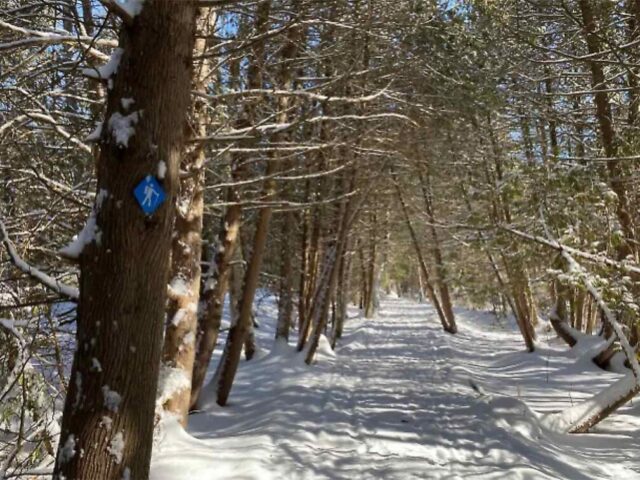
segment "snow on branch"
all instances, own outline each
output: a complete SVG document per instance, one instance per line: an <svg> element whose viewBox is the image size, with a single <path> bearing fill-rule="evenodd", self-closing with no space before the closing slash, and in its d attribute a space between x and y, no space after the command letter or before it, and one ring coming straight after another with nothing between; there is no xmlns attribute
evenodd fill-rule
<svg viewBox="0 0 640 480"><path fill-rule="evenodd" d="M370 121L388 119L400 120L409 123L414 126L419 126L414 120L405 115L393 112L384 112L364 115L349 114L334 116L329 116L325 115L302 119L292 122L257 125L239 129L225 129L220 133L194 139L194 142L213 141L234 141L254 138L258 134L264 136L273 135L287 131L297 126L305 124L312 124L324 122L361 121Z"/></svg>
<svg viewBox="0 0 640 480"><path fill-rule="evenodd" d="M640 365L634 351L616 318L615 314L612 312L600 293L591 280L589 273L574 259L568 248L560 244L553 237L550 232L542 215L541 220L546 234L549 240L547 242L548 246L552 246L557 250L567 263L569 272L578 277L603 313L606 321L612 328L621 345L624 354L631 366L633 374L636 379L636 385L640 388Z"/></svg>
<svg viewBox="0 0 640 480"><path fill-rule="evenodd" d="M80 43L87 47L86 53L97 58L105 58L107 56L92 46L98 46L117 47L117 40L94 38L93 36L55 33L24 28L14 25L0 19L0 29L8 30L19 34L24 37L17 40L0 43L0 51L26 47L67 43Z"/></svg>
<svg viewBox="0 0 640 480"><path fill-rule="evenodd" d="M584 433L594 426L636 395L640 390L640 365L634 351L615 316L592 281L587 271L576 261L568 250L561 245L553 238L542 216L542 221L546 234L549 239L545 244L559 251L562 258L566 261L569 273L578 277L603 313L606 321L611 327L620 344L623 352L631 367L632 374L628 374L607 388L603 390L584 402L578 404L560 413L548 416L545 423L549 426L558 430L573 433Z"/></svg>
<svg viewBox="0 0 640 480"><path fill-rule="evenodd" d="M634 351L624 333L621 326L598 290L593 284L588 274L582 266L578 264L572 256L566 250L561 250L561 254L568 264L569 272L578 276L597 304L605 316L607 322L612 328L619 341L625 355L631 366L633 374L636 378L636 383L640 388L640 365Z"/></svg>
<svg viewBox="0 0 640 480"><path fill-rule="evenodd" d="M593 254L576 249L560 243L554 239L548 239L538 236L529 234L507 226L502 226L501 229L505 231L530 241L535 242L553 249L559 252L565 252L573 256L582 258L591 262L605 265L624 272L640 274L640 267L623 262L614 260L603 255L597 254Z"/></svg>
<svg viewBox="0 0 640 480"><path fill-rule="evenodd" d="M78 289L61 282L29 264L20 257L9 237L5 226L2 220L0 220L0 240L6 249L10 260L17 268L31 277L47 288L63 296L76 301L80 298Z"/></svg>
<svg viewBox="0 0 640 480"><path fill-rule="evenodd" d="M135 16L139 14L142 11L144 0L101 0L101 3L111 12L120 18L126 25L131 25Z"/></svg>
<svg viewBox="0 0 640 480"><path fill-rule="evenodd" d="M370 102L382 96L387 92L387 86L383 89L370 95L357 97L343 97L318 94L305 90L287 90L265 89L251 89L240 91L230 92L213 95L208 95L197 91L193 93L201 97L209 99L214 99L218 100L222 98L242 98L255 96L292 97L302 97L321 102L328 103L339 103L354 104Z"/></svg>
<svg viewBox="0 0 640 480"><path fill-rule="evenodd" d="M107 80L113 76L117 72L122 55L125 51L121 48L115 48L112 53L108 61L105 65L98 67L82 69L82 74L87 77L99 80Z"/></svg>
<svg viewBox="0 0 640 480"><path fill-rule="evenodd" d="M27 115L30 118L34 120L40 120L49 123L57 133L67 140L73 143L86 152L90 154L92 153L91 147L70 133L65 130L52 116L45 114L34 112L28 112Z"/></svg>

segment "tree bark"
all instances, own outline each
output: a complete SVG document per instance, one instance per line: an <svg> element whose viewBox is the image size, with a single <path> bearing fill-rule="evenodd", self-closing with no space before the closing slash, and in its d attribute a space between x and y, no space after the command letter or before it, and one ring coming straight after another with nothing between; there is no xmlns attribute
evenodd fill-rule
<svg viewBox="0 0 640 480"><path fill-rule="evenodd" d="M409 231L418 259L420 268L422 272L424 282L430 301L436 310L441 323L444 330L453 334L457 333L456 327L449 324L442 308L439 300L430 278L429 272L419 244L418 239L410 219L406 204L404 200L399 185L395 183L396 192L405 220L406 225Z"/></svg>
<svg viewBox="0 0 640 480"><path fill-rule="evenodd" d="M272 207L264 207L259 212L250 260L245 276L243 287L243 294L237 318L233 318L225 346L216 391L216 402L221 406L226 405L239 363L242 350L250 325L254 299L258 284L270 222L273 211ZM268 28L270 9L270 0L260 2L257 6L255 26L257 34L265 34ZM275 192L275 181L271 178L276 171L277 162L273 160L268 161L265 173L266 178L263 189L263 198L268 201L273 199ZM252 71L247 74L253 78L261 78L262 65L264 54L264 43L259 41L254 48L254 54L256 61L250 64Z"/></svg>
<svg viewBox="0 0 640 480"><path fill-rule="evenodd" d="M228 207L224 217L218 239L219 244L216 250L212 266L211 278L207 279L202 297L204 308L199 320L200 324L197 339L197 346L192 378L190 408L197 409L199 404L200 395L208 367L218 338L224 304L225 295L228 289L231 272L230 264L237 247L241 220L242 209L239 203ZM229 187L227 198L230 202L238 202L238 195L234 187Z"/></svg>
<svg viewBox="0 0 640 480"><path fill-rule="evenodd" d="M419 171L419 177L427 214L430 223L429 228L431 234L432 250L433 257L436 264L436 282L440 297L443 311L447 319L448 323L453 329L457 329L454 313L447 281L447 271L444 262L439 238L435 224L435 214L433 204L433 194L431 188L431 183L429 173L425 176Z"/></svg>
<svg viewBox="0 0 640 480"><path fill-rule="evenodd" d="M178 169L183 149L186 114L189 106L196 9L191 2L174 2L167 0L148 0L130 26L122 29L121 40L122 56L107 101L107 125L127 115L135 132L124 141L121 130L103 129L97 175L98 193L94 207L93 241L85 245L80 257L80 297L77 322L77 344L64 411L54 478L95 479L148 478L151 452L156 391L161 352L173 217L173 202L178 185ZM136 186L149 175L157 175L160 161L166 163L167 171L162 183L168 199L151 215L145 215L132 194ZM121 102L123 98L133 98L132 112L126 111Z"/></svg>
<svg viewBox="0 0 640 480"><path fill-rule="evenodd" d="M635 255L635 228L633 220L629 212L629 203L625 184L626 176L621 163L617 157L618 153L617 140L613 122L612 110L608 95L606 78L602 64L593 59L588 61L592 76L592 85L594 92L594 100L596 108L596 116L598 123L602 145L607 159L606 163L609 176L609 182L611 189L617 196L616 214L625 239L617 245L617 254L619 261L630 255ZM598 54L601 48L597 22L590 0L579 0L578 4L582 15L584 34L590 56Z"/></svg>
<svg viewBox="0 0 640 480"><path fill-rule="evenodd" d="M166 411L178 417L182 425L186 427L190 405L195 356L198 318L198 305L200 296L202 244L205 146L202 142L188 147L180 166L180 171L189 174L180 180L180 191L176 203L176 214L171 255L172 267L167 314L168 322L165 333L162 361L165 371L184 375L186 381L183 387L170 392L162 392L162 398L167 398L163 406ZM208 43L207 38L213 34L216 21L216 13L212 8L202 11L197 23L198 38L195 43L194 54L198 57L205 53ZM205 136L207 131L207 123L206 107L202 99L197 99L192 108L192 119L193 125L190 129L190 136ZM197 92L206 94L210 71L209 59L201 59L194 74L194 85Z"/></svg>

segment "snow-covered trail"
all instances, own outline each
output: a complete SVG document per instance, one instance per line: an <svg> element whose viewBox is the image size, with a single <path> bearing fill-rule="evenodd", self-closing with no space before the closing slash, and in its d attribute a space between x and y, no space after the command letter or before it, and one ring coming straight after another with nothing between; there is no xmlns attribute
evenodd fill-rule
<svg viewBox="0 0 640 480"><path fill-rule="evenodd" d="M258 360L241 365L229 407L207 406L204 412L191 416L188 435L175 425L166 425L162 439L153 451L152 479L402 479L512 478L625 479L640 478L639 435L640 424L633 406L625 408L625 414L603 424L599 435L568 436L547 431L538 424L540 412L557 410L581 399L616 378L572 357L563 345L541 341L539 353L524 354L519 334L511 328L498 325L492 315L457 309L460 333L454 337L441 331L432 307L401 299L386 299L376 319L351 319L335 358L325 348L312 368L303 364L302 357L281 346ZM260 332L266 342L273 330L265 323Z"/></svg>

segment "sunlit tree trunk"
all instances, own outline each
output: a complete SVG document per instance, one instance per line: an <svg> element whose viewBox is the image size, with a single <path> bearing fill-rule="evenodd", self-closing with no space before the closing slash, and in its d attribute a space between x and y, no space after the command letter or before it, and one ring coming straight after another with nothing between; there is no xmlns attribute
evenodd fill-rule
<svg viewBox="0 0 640 480"><path fill-rule="evenodd" d="M163 392L162 398L166 398L163 406L166 411L178 417L183 425L187 424L188 413L191 403L191 388L196 350L196 338L198 319L198 303L200 298L202 243L205 147L203 143L198 143L189 146L181 162L180 171L185 173L180 183L180 190L176 203L176 215L172 245L172 262L167 309L168 322L165 333L162 362L165 374L182 375L185 380L182 386L169 392ZM216 21L215 11L207 10L201 13L198 22L198 37L195 44L194 55L200 57L205 53L208 42L207 37L213 35ZM190 131L192 136L205 136L207 131L206 104L200 99L196 99L192 110ZM200 93L206 94L210 71L208 58L198 61L194 74L195 90Z"/></svg>

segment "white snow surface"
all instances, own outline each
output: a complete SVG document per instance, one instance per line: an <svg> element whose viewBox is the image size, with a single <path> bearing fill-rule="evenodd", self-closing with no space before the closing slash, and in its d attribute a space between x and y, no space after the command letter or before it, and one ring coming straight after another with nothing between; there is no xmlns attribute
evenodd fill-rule
<svg viewBox="0 0 640 480"><path fill-rule="evenodd" d="M550 427L549 414L576 405L624 376L602 371L570 349L551 332L541 328L537 353L525 353L521 337L513 322L499 322L489 313L455 309L460 333L455 336L442 332L433 307L404 299L386 298L377 317L368 320L352 313L334 356L324 338L315 364L307 367L294 348L295 337L288 346L279 341L270 352L251 362L242 361L227 408L210 402L189 418L188 433L170 416L159 426L159 440L153 451L151 480L248 479L569 479L640 479L640 410L634 403L626 406L586 435L569 435ZM274 346L275 306L270 304L266 315L258 311L260 327L256 332L259 343ZM214 370L219 356L220 344L210 367Z"/></svg>

